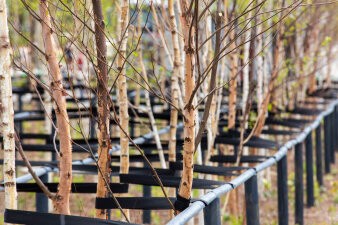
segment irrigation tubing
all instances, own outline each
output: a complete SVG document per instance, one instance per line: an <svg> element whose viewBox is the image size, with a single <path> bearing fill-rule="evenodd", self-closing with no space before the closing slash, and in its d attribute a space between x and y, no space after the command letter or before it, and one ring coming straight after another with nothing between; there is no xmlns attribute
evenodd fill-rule
<svg viewBox="0 0 338 225"><path fill-rule="evenodd" d="M314 121L310 124L295 138L287 142L281 147L279 149L276 154L273 155L263 162L254 167L249 169L231 181L227 183L208 192L208 193L191 203L189 207L169 221L166 225L183 225L203 210L207 206L212 203L215 199L229 192L244 183L259 172L275 164L282 158L287 154L288 150L295 146L295 145L303 142L309 133L318 127L324 117L334 112L335 106L338 105L338 100L335 100L329 105L327 109L318 115Z"/></svg>

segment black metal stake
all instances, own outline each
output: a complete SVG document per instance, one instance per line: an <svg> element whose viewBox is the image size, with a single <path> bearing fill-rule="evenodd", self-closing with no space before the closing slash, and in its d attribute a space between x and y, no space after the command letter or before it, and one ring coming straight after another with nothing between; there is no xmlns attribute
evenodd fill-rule
<svg viewBox="0 0 338 225"><path fill-rule="evenodd" d="M338 130L336 128L338 125L338 105L336 105L335 108L335 118L334 127L335 137L334 135L335 139L335 151L338 151Z"/></svg>
<svg viewBox="0 0 338 225"><path fill-rule="evenodd" d="M277 164L277 173L278 179L277 177L278 187L278 224L281 225L288 225L288 196L287 175L287 156L283 156Z"/></svg>
<svg viewBox="0 0 338 225"><path fill-rule="evenodd" d="M134 125L131 125L130 130L130 137L132 137L132 139L135 135L135 129Z"/></svg>
<svg viewBox="0 0 338 225"><path fill-rule="evenodd" d="M316 129L316 175L318 183L321 186L323 186L324 182L323 181L323 175L322 152L321 132L321 125L319 125Z"/></svg>
<svg viewBox="0 0 338 225"><path fill-rule="evenodd" d="M257 179L257 175L255 175L245 182L245 190L246 210L246 215L247 225L258 225L260 224L259 219L259 201L258 190Z"/></svg>
<svg viewBox="0 0 338 225"><path fill-rule="evenodd" d="M207 225L221 225L220 205L220 200L221 199L217 198L204 208L204 224Z"/></svg>
<svg viewBox="0 0 338 225"><path fill-rule="evenodd" d="M329 132L330 136L330 147L331 159L331 163L334 164L335 164L335 135L334 135L336 127L335 129L334 115L334 111L333 113L331 113L329 117L330 121L329 120L330 134Z"/></svg>
<svg viewBox="0 0 338 225"><path fill-rule="evenodd" d="M151 210L143 210L143 223L146 224L150 224L151 222ZM151 197L151 187L149 186L144 185L142 186L143 190L143 196L146 197ZM144 167L149 167L149 165L145 163L144 162Z"/></svg>
<svg viewBox="0 0 338 225"><path fill-rule="evenodd" d="M90 136L91 138L95 138L96 136L96 129L95 131L96 120L97 112L95 112L93 116L92 114L90 117ZM91 102L91 107L95 106L97 101L96 102L96 97L94 98L92 98L90 102Z"/></svg>
<svg viewBox="0 0 338 225"><path fill-rule="evenodd" d="M19 120L15 125L20 135L23 131L23 122L24 122L23 120ZM18 94L18 111L21 112L23 111L22 94Z"/></svg>
<svg viewBox="0 0 338 225"><path fill-rule="evenodd" d="M306 154L306 184L307 202L307 206L310 207L314 206L315 199L314 196L314 180L313 175L314 177L313 168L313 155L312 136L312 132L310 132L306 138L305 140Z"/></svg>
<svg viewBox="0 0 338 225"><path fill-rule="evenodd" d="M302 155L303 143L298 143L295 147L295 223L299 225L303 225L304 223L303 210L304 206L303 197L303 160Z"/></svg>
<svg viewBox="0 0 338 225"><path fill-rule="evenodd" d="M325 167L325 173L330 173L331 170L330 169L331 154L330 153L330 134L329 123L329 119L327 115L324 119L324 143L325 155L324 159Z"/></svg>
<svg viewBox="0 0 338 225"><path fill-rule="evenodd" d="M39 212L44 213L48 213L48 197L43 193L36 193L36 211ZM48 174L43 174L45 175L40 176L41 181L45 183L48 182Z"/></svg>

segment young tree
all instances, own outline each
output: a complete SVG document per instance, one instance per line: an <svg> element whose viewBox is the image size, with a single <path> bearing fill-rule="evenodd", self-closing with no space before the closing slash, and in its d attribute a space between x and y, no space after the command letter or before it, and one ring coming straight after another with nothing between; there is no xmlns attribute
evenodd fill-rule
<svg viewBox="0 0 338 225"><path fill-rule="evenodd" d="M170 118L170 128L169 151L169 161L176 161L176 135L177 127L178 113L177 109L178 107L179 90L178 77L180 77L181 55L179 45L179 41L177 31L177 25L175 16L174 3L175 0L168 0L168 7L170 19L170 27L172 36L173 50L174 54L173 59L173 72L171 78L171 92L172 102L173 106L171 107Z"/></svg>
<svg viewBox="0 0 338 225"><path fill-rule="evenodd" d="M117 55L118 77L118 91L119 113L119 121L124 132L120 131L120 144L121 148L120 171L121 173L125 174L129 172L129 140L127 136L129 133L129 121L128 106L127 85L126 74L125 61L127 45L128 35L129 13L129 0L121 0L120 5L121 9L120 10L120 24L119 43L120 41L118 56Z"/></svg>
<svg viewBox="0 0 338 225"><path fill-rule="evenodd" d="M0 30L0 111L1 121L0 127L2 131L3 140L4 158L3 168L4 174L5 200L5 207L9 209L17 209L17 196L16 183L15 160L15 142L14 135L15 137L14 124L14 113L12 95L11 72L10 66L11 64L10 51L10 47L9 34L7 22L7 11L6 0L0 0L0 19L1 23Z"/></svg>
<svg viewBox="0 0 338 225"><path fill-rule="evenodd" d="M266 118L266 114L268 110L268 106L270 102L275 86L276 79L278 78L279 70L279 65L280 53L282 46L283 25L282 22L285 16L285 13L281 12L279 19L279 23L276 28L275 43L273 51L272 73L271 76L268 86L268 90L266 94L265 92L264 98L261 105L259 106L260 110L258 114L257 121L253 130L253 134L258 136L259 135L260 135L263 129L265 122ZM285 0L282 0L282 7L286 6L285 5Z"/></svg>
<svg viewBox="0 0 338 225"><path fill-rule="evenodd" d="M98 141L99 145L98 152L98 167L99 165L98 176L97 190L96 197L101 198L109 197L109 191L106 184L110 182L110 160L109 149L111 145L110 142L110 130L109 132L110 124L110 97L107 88L108 81L107 56L107 50L105 33L105 25L103 16L102 11L102 5L101 0L92 0L93 9L95 25L95 36L97 55L97 60L96 71L97 79L98 113ZM104 219L107 218L107 210L101 209L96 209L96 217Z"/></svg>
<svg viewBox="0 0 338 225"><path fill-rule="evenodd" d="M231 129L235 128L236 114L237 91L237 83L238 63L238 55L237 50L232 51L229 56L230 58L230 63L231 69L230 67L230 72L229 93L229 100L228 104L229 106L228 121L228 128ZM235 30L230 27L231 31L230 32L230 37L229 37L231 42L230 49L236 49L235 34ZM231 16L232 19L235 16Z"/></svg>
<svg viewBox="0 0 338 225"><path fill-rule="evenodd" d="M193 175L193 159L195 148L195 109L193 105L192 97L193 91L195 87L195 76L194 72L195 68L195 46L194 42L195 34L195 27L193 19L193 12L190 6L191 2L187 0L181 0L182 16L182 26L185 44L185 94L184 121L184 134L183 157L183 170L179 190L178 196L178 200L182 198L186 200L184 201L190 200L191 196L192 185ZM195 1L195 8L198 4L198 1ZM196 14L199 10L194 10ZM177 209L178 213L181 209Z"/></svg>
<svg viewBox="0 0 338 225"><path fill-rule="evenodd" d="M56 57L56 47L54 46L53 35L53 29L51 25L51 20L48 8L48 2L45 0L40 0L40 5L39 5L42 29L42 33L45 46L45 54L51 81L51 91L55 104L55 111L57 122L57 130L59 135L60 145L59 166L60 176L60 180L57 193L57 196L54 201L54 205L56 212L63 214L70 214L69 202L72 179L72 149L70 131L69 120L67 112L67 107L64 95L65 91L62 84L62 77L59 66L58 60Z"/></svg>
<svg viewBox="0 0 338 225"><path fill-rule="evenodd" d="M145 95L146 106L146 110L145 111L147 112L152 131L154 133L154 137L160 161L161 166L162 168L166 168L166 163L164 154L160 138L156 124L155 118L153 113L151 104L150 95L148 91L145 91L144 95ZM143 78L145 85L149 84L148 76L147 73L145 65L143 60L143 53L142 44L138 49L139 62L141 69L141 74ZM141 35L141 26L141 20L142 16L138 15L138 36ZM155 13L156 10L152 5L152 9Z"/></svg>

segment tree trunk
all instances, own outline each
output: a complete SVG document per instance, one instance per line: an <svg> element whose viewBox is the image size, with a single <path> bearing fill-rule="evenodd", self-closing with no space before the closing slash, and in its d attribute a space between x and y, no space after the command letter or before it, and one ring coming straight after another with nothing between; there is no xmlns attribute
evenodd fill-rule
<svg viewBox="0 0 338 225"><path fill-rule="evenodd" d="M57 194L57 197L54 203L55 210L59 213L64 214L70 214L69 203L70 194L72 179L72 149L70 132L69 121L66 102L64 95L64 91L62 83L62 77L61 75L58 61L56 57L56 49L54 45L52 36L53 32L48 9L48 4L46 0L40 0L40 13L43 39L45 44L46 60L48 64L48 67L51 78L51 89L53 97L55 101L55 111L57 123L57 127L59 132L60 146L60 163L59 167L60 173L60 181Z"/></svg>
<svg viewBox="0 0 338 225"><path fill-rule="evenodd" d="M106 40L104 32L105 28L104 18L103 17L101 0L92 0L94 17L95 25L95 36L97 55L97 65L96 69L97 79L98 110L98 141L99 145L98 152L98 165L100 169L98 171L98 179L96 197L101 198L109 197L109 191L106 184L110 182L110 157L109 153L110 143L110 130L109 132L110 124L110 113L109 111L110 107L109 94L107 88L108 80L107 67L107 63L106 59L107 51ZM96 217L104 219L107 218L107 210L103 209L96 209Z"/></svg>
<svg viewBox="0 0 338 225"><path fill-rule="evenodd" d="M249 70L249 67L245 64L250 61L249 54L250 43L248 42L244 44L243 49L243 59L241 65L242 70L243 68L243 74L242 89L243 87L242 94L242 116L244 116L246 111L247 105L250 100L249 92L250 92ZM244 36L243 40L246 41L250 39L250 36L248 32L247 32L242 35ZM245 123L244 128L244 129L247 128L247 121L242 121ZM250 13L248 17L252 16L251 15L251 13Z"/></svg>
<svg viewBox="0 0 338 225"><path fill-rule="evenodd" d="M129 22L129 0L121 0L120 7L121 5L120 26L121 31L120 34L120 49L118 53L117 61L118 71L119 71L118 78L118 88L119 93L118 97L119 107L119 118L122 128L124 132L120 132L121 159L120 160L121 165L120 170L121 173L124 174L128 173L129 169L129 140L125 134L129 135L129 121L128 106L127 87L126 74L126 70L124 66L125 62L127 44L128 36L128 31L127 27Z"/></svg>
<svg viewBox="0 0 338 225"><path fill-rule="evenodd" d="M42 29L42 33L45 45L45 51L49 72L51 79L51 89L53 97L55 101L55 111L60 143L60 157L59 161L60 180L58 188L57 197L54 203L55 210L59 213L64 214L70 214L69 202L72 179L72 149L68 114L67 113L67 109L62 82L62 78L57 58L56 57L56 47L54 46L52 34L53 34L53 30L51 26L51 20L48 8L48 4L46 0L40 0L40 13Z"/></svg>
<svg viewBox="0 0 338 225"><path fill-rule="evenodd" d="M149 92L145 89L145 93L146 109L143 111L146 111L148 115L151 126L152 132L154 133L154 137L159 156L160 162L162 168L167 168L163 150L160 138L156 124L155 118L152 109ZM146 87L149 83L146 68L143 61L143 55L142 46L140 46L138 50L139 56L139 62L141 69L141 73ZM140 36L142 27L141 26L141 18L142 17L138 16L138 32L137 36Z"/></svg>
<svg viewBox="0 0 338 225"><path fill-rule="evenodd" d="M264 64L263 55L258 55L257 58L257 99L257 105L260 106L263 100L263 95L264 91L263 88L264 70ZM259 49L258 52L260 52L264 53L264 41L261 37L260 39L259 37L257 45ZM257 29L258 31L256 32L260 33L261 31L262 26L260 24ZM258 106L257 113L259 113L260 109ZM261 21L256 22L259 24L260 22Z"/></svg>
<svg viewBox="0 0 338 225"><path fill-rule="evenodd" d="M170 26L172 37L173 49L174 53L173 62L173 72L171 78L171 96L172 104L176 107L171 106L170 119L170 127L169 150L169 161L172 162L176 161L176 136L178 116L178 110L174 107L178 108L178 99L179 95L178 91L179 91L178 77L180 77L181 56L178 37L177 32L177 25L175 16L174 3L175 0L169 0L168 5L170 20Z"/></svg>
<svg viewBox="0 0 338 225"><path fill-rule="evenodd" d="M235 127L236 113L237 92L237 83L238 63L238 54L237 50L235 50L229 54L230 60L230 67L231 65L230 72L229 93L229 101L228 106L229 110L228 117L228 127L229 129L233 129ZM235 34L235 30L231 27L228 29L232 29L230 32L230 41L232 42L230 46L230 49L236 49L236 43L234 40L236 35ZM226 4L225 2L224 5ZM233 15L232 18L234 17Z"/></svg>
<svg viewBox="0 0 338 225"><path fill-rule="evenodd" d="M318 58L318 53L316 50L315 57L313 64L313 68L310 74L309 79L309 83L308 92L309 94L313 94L316 90L317 88L317 84L316 75L318 67L318 61L317 56Z"/></svg>
<svg viewBox="0 0 338 225"><path fill-rule="evenodd" d="M279 67L278 69L279 63L280 50L282 46L283 24L280 22L278 26L277 29L275 39L275 46L273 50L273 61L271 78L268 85L268 90L265 95L261 105L260 108L260 112L259 112L257 117L257 121L253 130L253 135L257 136L260 135L263 129L265 122L266 118L266 114L268 110L268 106L275 87L275 82L278 76L279 72ZM281 21L284 16L284 13L281 13L280 17L280 21ZM282 7L284 7L286 1L282 0Z"/></svg>
<svg viewBox="0 0 338 225"><path fill-rule="evenodd" d="M183 75L185 72L185 66L184 68L185 62L185 58L184 45L185 47L184 39L183 35L178 35L179 46L181 58L181 62L179 66L179 68L181 76L178 77L179 86L179 90L181 94L181 98L184 99L185 97L185 79ZM177 15L180 19L177 22L177 28L178 34L182 34L183 33L182 16L181 0L176 0L176 7ZM179 102L183 102L183 99L182 101ZM183 103L182 106L183 108Z"/></svg>
<svg viewBox="0 0 338 225"><path fill-rule="evenodd" d="M307 72L309 67L308 58L310 57L311 51L311 42L310 37L311 37L310 33L312 33L312 29L313 29L310 23L309 23L306 28L305 35L303 43L303 59L302 59L299 61L300 65L300 80L299 78L300 91L298 100L303 101L305 98L306 94L306 90L308 86L308 79L306 79L306 70Z"/></svg>
<svg viewBox="0 0 338 225"><path fill-rule="evenodd" d="M308 92L309 94L313 94L316 90L317 88L317 84L316 75L318 67L318 58L320 50L321 46L322 47L320 42L318 39L318 29L315 25L314 32L312 32L312 39L316 47L315 48L313 56L312 63L313 66L312 71L308 79L309 79L309 83Z"/></svg>
<svg viewBox="0 0 338 225"><path fill-rule="evenodd" d="M183 170L178 195L182 198L188 200L191 198L192 183L193 177L193 159L195 147L195 110L193 105L188 103L192 95L195 85L194 69L195 65L195 50L194 48L195 28L192 20L193 16L189 8L190 3L186 0L181 0L181 5L183 14L182 18L182 25L185 44L185 98L184 119L184 134L183 157Z"/></svg>
<svg viewBox="0 0 338 225"><path fill-rule="evenodd" d="M328 88L331 87L331 77L332 61L332 47L333 47L331 43L330 42L327 52L326 57L327 57L326 61L327 59L327 70L325 78L324 87L324 88Z"/></svg>
<svg viewBox="0 0 338 225"><path fill-rule="evenodd" d="M0 0L0 21L2 21L0 28L0 100L0 108L1 124L3 140L4 158L3 166L4 176L5 198L5 202L4 206L8 209L17 209L17 192L16 188L15 155L15 141L14 137L15 133L14 128L14 113L12 95L11 72L10 66L11 64L10 51L10 47L9 34L7 22L7 11L6 0Z"/></svg>
<svg viewBox="0 0 338 225"><path fill-rule="evenodd" d="M162 45L162 46L164 50L166 55L167 63L169 63L169 66L173 67L173 61L168 48L165 38L162 26L160 26L156 10L154 5L152 4L150 5L154 21L155 24L157 28L156 31L158 32Z"/></svg>

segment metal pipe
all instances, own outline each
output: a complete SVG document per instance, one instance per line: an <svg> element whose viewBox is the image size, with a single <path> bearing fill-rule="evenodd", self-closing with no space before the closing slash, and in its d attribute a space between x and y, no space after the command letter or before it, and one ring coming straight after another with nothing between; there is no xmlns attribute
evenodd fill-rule
<svg viewBox="0 0 338 225"><path fill-rule="evenodd" d="M234 180L217 188L212 190L198 200L193 203L186 209L167 223L167 225L183 225L193 217L197 215L205 206L211 202L216 198L229 192L235 188L239 185L242 184L252 176L253 176L260 171L271 165L272 161L277 162L287 154L287 150L300 143L303 142L306 137L311 130L316 129L320 124L322 119L333 111L335 105L338 105L338 100L336 100L323 112L319 114L315 120L296 138L285 143L274 156L266 161L256 166L255 169L250 169L234 179Z"/></svg>

